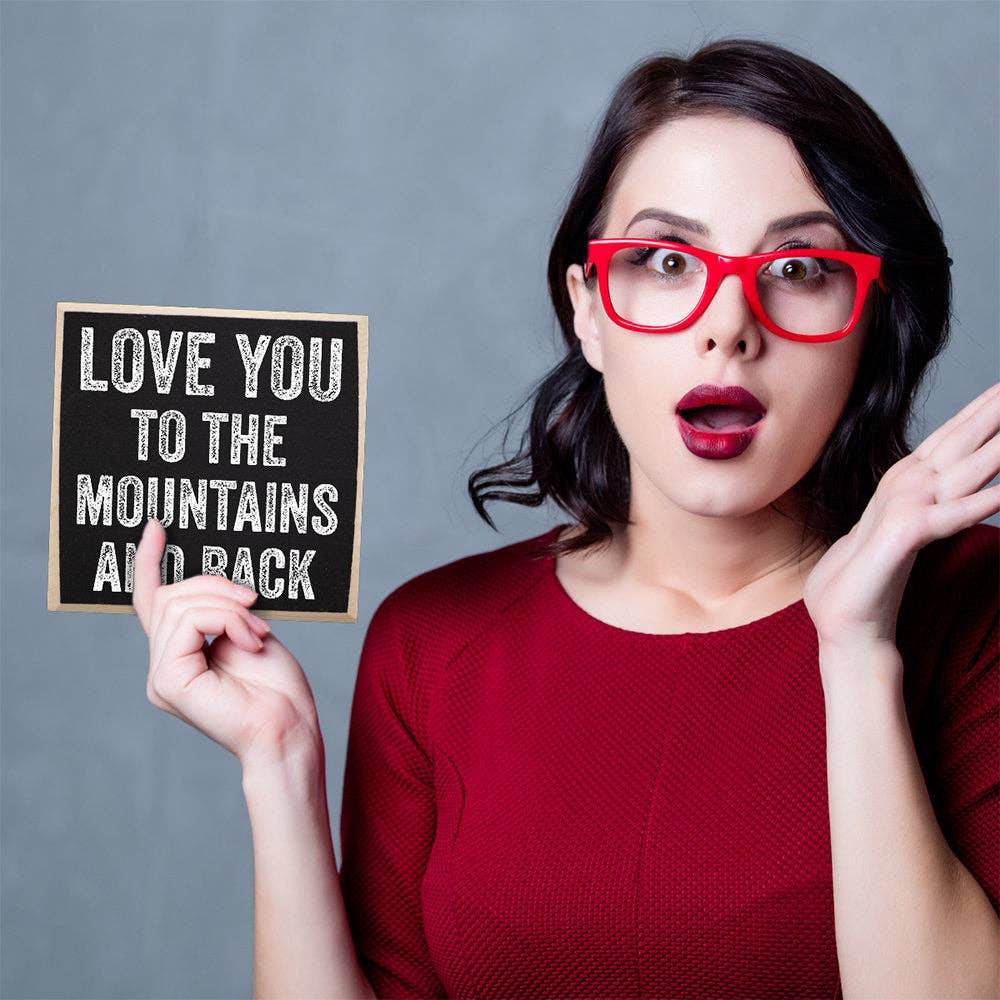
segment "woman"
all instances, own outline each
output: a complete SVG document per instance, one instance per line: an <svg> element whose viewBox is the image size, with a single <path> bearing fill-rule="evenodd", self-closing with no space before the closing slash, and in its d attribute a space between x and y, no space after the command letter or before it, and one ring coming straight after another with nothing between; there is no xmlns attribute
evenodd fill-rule
<svg viewBox="0 0 1000 1000"><path fill-rule="evenodd" d="M256 995L549 997L994 996L999 988L1000 921L996 528L979 522L1000 510L1000 488L983 488L1000 469L1000 384L981 395L911 451L904 432L921 375L947 339L951 263L913 173L885 126L856 94L814 63L763 42L717 41L686 60L658 56L637 66L619 84L569 203L550 255L550 289L567 344L566 358L539 384L525 452L469 480L477 510L491 497L536 505L549 496L573 517L540 536L440 566L401 585L378 607L365 638L352 709L341 820L341 872L332 857L318 716L302 669L249 608L256 595L219 578L159 585L163 530L152 521L137 552L135 606L152 645L148 697L228 747L241 760L254 840Z"/></svg>

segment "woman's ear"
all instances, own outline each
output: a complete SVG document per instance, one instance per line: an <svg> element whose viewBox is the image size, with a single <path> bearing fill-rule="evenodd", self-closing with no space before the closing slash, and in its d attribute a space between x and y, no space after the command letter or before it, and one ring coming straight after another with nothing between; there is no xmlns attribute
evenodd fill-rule
<svg viewBox="0 0 1000 1000"><path fill-rule="evenodd" d="M599 294L596 288L588 287L584 281L583 270L581 264L571 264L567 270L566 278L568 290L574 311L574 330L581 343L582 352L589 365L599 372L603 372L602 345L595 317L596 301Z"/></svg>

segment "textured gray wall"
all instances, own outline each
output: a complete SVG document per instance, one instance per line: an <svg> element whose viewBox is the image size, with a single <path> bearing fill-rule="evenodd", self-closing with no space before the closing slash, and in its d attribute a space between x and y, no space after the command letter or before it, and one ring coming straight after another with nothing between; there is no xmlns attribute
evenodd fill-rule
<svg viewBox="0 0 1000 1000"><path fill-rule="evenodd" d="M325 726L331 811L337 820L351 695L360 647L372 611L389 590L427 567L536 533L563 518L560 511L494 507L501 536L479 521L465 495L465 479L499 444L499 432L479 441L557 357L557 339L545 288L545 259L560 209L613 86L631 63L661 47L690 52L705 40L743 33L784 44L824 64L863 94L896 134L936 204L955 263L954 341L935 369L912 437L917 441L997 379L998 163L998 9L995 3L847 3L515 4L17 3L2 3L2 431L3 435L2 992L5 997L229 997L251 994L252 922L251 847L237 761L204 736L151 706L145 696L146 644L134 618L45 611L54 308L58 300L370 313L372 317L359 622L355 625L276 623L277 632L307 668Z"/></svg>

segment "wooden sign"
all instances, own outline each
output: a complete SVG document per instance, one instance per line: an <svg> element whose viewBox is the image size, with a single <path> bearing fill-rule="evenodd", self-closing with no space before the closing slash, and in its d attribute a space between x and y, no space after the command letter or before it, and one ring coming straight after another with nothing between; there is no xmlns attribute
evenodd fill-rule
<svg viewBox="0 0 1000 1000"><path fill-rule="evenodd" d="M58 302L57 306L50 529L48 609L131 613L135 550L148 517L160 519L168 537L160 574L166 584L203 573L224 575L260 593L254 611L264 617L356 621L357 612L367 371L368 316L359 315Z"/></svg>

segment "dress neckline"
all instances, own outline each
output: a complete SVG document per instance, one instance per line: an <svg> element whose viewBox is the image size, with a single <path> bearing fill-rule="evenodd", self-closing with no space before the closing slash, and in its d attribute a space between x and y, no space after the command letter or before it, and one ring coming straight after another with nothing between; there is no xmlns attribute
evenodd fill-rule
<svg viewBox="0 0 1000 1000"><path fill-rule="evenodd" d="M808 614L802 598L761 618L736 626L701 632L655 633L623 628L593 616L578 604L569 594L556 574L556 558L552 556L546 558L547 565L543 575L545 584L551 592L556 603L580 628L588 628L593 632L601 632L621 638L625 637L666 643L672 641L721 641L746 636L756 631L766 631L787 619L797 618ZM569 524L563 523L557 525L539 537L538 541L543 545L551 544Z"/></svg>

